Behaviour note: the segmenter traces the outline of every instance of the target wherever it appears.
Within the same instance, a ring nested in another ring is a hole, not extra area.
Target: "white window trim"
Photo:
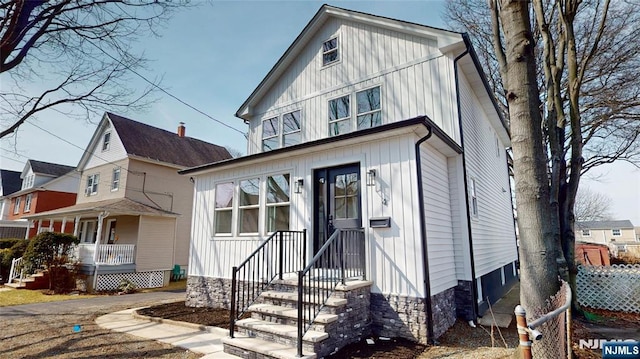
[[[273,233],[276,231],[268,231],[268,221],[267,217],[269,212],[267,211],[271,207],[280,207],[289,206],[289,230],[291,230],[291,201],[292,191],[293,179],[292,175],[290,171],[282,171],[284,172],[268,174],[264,176],[264,211],[264,218],[263,222],[264,228],[264,232],[268,235]],[[289,174],[289,201],[285,202],[268,203],[267,200],[268,191],[267,184],[267,179],[270,177],[282,175],[286,175]]]
[[[285,136],[297,133],[300,133],[300,143],[302,143],[303,142],[302,133],[303,112],[301,108],[300,109],[296,109],[289,111],[285,111],[281,116],[281,126],[282,128],[280,132],[281,132],[281,147],[285,147],[286,146],[285,141]],[[284,116],[289,114],[296,113],[294,112],[299,112],[300,114],[299,119],[299,123],[300,127],[298,130],[285,133],[284,128]]]
[[[588,229],[585,229],[581,230],[581,235],[584,237],[590,237],[591,235],[591,231]]]
[[[99,173],[93,173],[95,174],[88,175],[87,178],[86,186],[85,191],[85,195],[90,196],[96,195],[98,193],[99,181]],[[89,181],[91,178],[91,185],[89,185]],[[94,190],[95,187],[95,192]]]
[[[237,200],[235,201],[235,205],[237,216],[235,225],[238,236],[243,237],[260,235],[261,231],[261,219],[263,215],[262,205],[263,199],[263,176],[257,175],[259,176],[253,176],[238,180],[238,183],[236,187],[237,193]],[[246,181],[255,180],[256,178],[258,181],[258,204],[254,205],[240,205],[240,186],[241,182]],[[256,232],[242,232],[241,224],[239,219],[241,210],[250,209],[257,209],[258,209],[258,224]],[[233,224],[233,215],[232,218],[232,226]]]
[[[280,137],[282,132],[282,127],[281,120],[280,116],[276,115],[277,116],[272,116],[266,117],[262,119],[262,125],[261,152],[265,152],[270,151],[281,148],[281,143],[282,141]],[[269,121],[274,119],[278,120],[277,121],[276,134],[265,138],[264,132],[265,134],[265,122]],[[278,141],[278,145],[277,148],[271,149],[264,149],[264,141],[274,139],[275,137]]]
[[[347,133],[354,132],[353,128],[354,124],[353,111],[352,96],[352,93],[343,94],[335,97],[329,98],[326,103],[327,113],[326,120],[327,118],[327,125],[328,133],[329,137],[338,136],[342,134],[334,135],[331,134],[331,125],[334,123],[341,122],[346,120],[350,121],[352,126],[352,130]],[[349,107],[348,116],[340,118],[333,120],[330,119],[330,103],[331,101],[340,99],[346,97],[349,99]]]
[[[622,235],[622,230],[620,229],[613,229],[611,230],[612,236],[616,236],[617,237]],[[617,232],[619,234],[616,234],[616,230]]]
[[[300,133],[300,143],[304,142],[303,141],[302,125],[304,113],[301,108],[291,110],[283,111],[281,114],[268,116],[264,116],[261,121],[261,127],[260,152],[266,152],[286,147],[285,140],[285,136]],[[299,117],[300,124],[300,128],[295,131],[285,132],[284,127],[284,116],[296,112],[300,112],[300,119]],[[265,138],[264,136],[265,122],[274,118],[278,120],[278,124],[277,131],[276,135],[270,136]],[[278,143],[278,147],[270,150],[264,149],[264,141],[267,140],[272,139],[277,137]]]
[[[331,36],[322,42],[320,46],[320,63],[321,69],[325,69],[330,67],[341,62],[342,57],[341,44],[341,39],[339,33]],[[325,64],[324,61],[324,54],[328,53],[332,51],[337,51],[337,56],[336,60],[334,60]],[[336,39],[337,41],[335,50],[324,51],[324,44],[332,39]]]
[[[353,114],[354,124],[354,131],[358,131],[358,122],[357,118],[359,116],[376,113],[376,112],[380,112],[380,116],[381,122],[379,126],[383,125],[384,116],[383,115],[383,89],[381,84],[375,84],[377,85],[367,87],[354,92],[355,106],[353,106],[354,116]],[[379,88],[380,96],[380,108],[377,110],[369,111],[361,113],[356,112],[358,111],[357,95],[358,93],[370,90],[375,88]],[[367,128],[372,128],[371,126]],[[373,126],[376,127],[378,126]]]
[[[470,206],[469,210],[472,218],[477,219],[479,211],[478,200],[478,190],[477,185],[478,183],[475,177],[470,177],[469,182],[469,206]]]
[[[121,167],[117,167],[112,170],[111,186],[111,192],[115,192],[119,190],[120,187],[119,187],[121,180],[121,173],[122,175]],[[116,182],[115,177],[114,179],[116,171],[118,174],[118,178]],[[115,188],[114,186],[115,184]]]
[[[16,215],[20,213],[21,197],[16,197],[14,200],[14,205],[13,214]]]
[[[32,194],[30,193],[25,196],[24,212],[30,212],[32,200]]]
[[[214,214],[212,231],[213,237],[232,237],[235,235],[234,228],[234,223],[236,220],[236,213],[235,209],[237,201],[237,184],[236,180],[226,179],[214,183],[213,204]],[[218,185],[231,183],[233,187],[232,190],[232,196],[231,207],[226,207],[216,208],[216,201],[217,191]],[[216,212],[221,211],[227,211],[231,209],[231,224],[229,233],[216,233],[216,218],[217,217]]]
[[[111,132],[109,131],[107,131],[103,134],[102,139],[102,152],[109,151],[112,140]],[[108,134],[109,139],[110,140],[106,141],[105,140],[107,137]]]

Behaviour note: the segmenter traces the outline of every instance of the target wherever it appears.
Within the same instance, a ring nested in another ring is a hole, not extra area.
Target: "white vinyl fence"
[[[579,266],[577,278],[577,296],[579,304],[586,307],[630,313],[640,313],[640,265],[613,265],[611,266]]]

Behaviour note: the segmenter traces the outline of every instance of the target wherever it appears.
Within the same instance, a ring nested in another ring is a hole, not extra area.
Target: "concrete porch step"
[[[5,283],[4,286],[13,288],[18,289],[22,289],[26,288],[26,283],[17,283],[11,282],[13,283]]]
[[[298,310],[293,308],[285,307],[276,305],[266,304],[253,304],[248,309],[249,311],[267,315],[284,317],[285,318],[297,320],[298,316]],[[327,324],[338,320],[338,315],[332,314],[319,314],[314,321],[316,323]]]
[[[296,292],[269,291],[266,291],[260,294],[264,298],[283,300],[289,301],[297,303],[298,297],[298,293]],[[347,300],[340,298],[330,297],[324,305],[334,307],[342,306],[347,304]],[[303,298],[306,303],[314,303],[318,304],[322,300],[318,296],[314,296],[304,295]]]
[[[303,356],[298,358],[296,348],[287,345],[276,343],[272,341],[267,341],[257,338],[223,338],[222,341],[225,347],[225,353],[232,354],[244,358],[255,358],[255,352],[270,358],[287,359],[301,358],[305,359],[315,359],[316,355],[315,354],[303,351]]]
[[[290,339],[297,340],[297,326],[279,324],[253,318],[246,318],[248,319],[243,319],[236,322],[236,326],[252,332],[259,332],[271,334]],[[323,332],[308,330],[303,337],[303,342],[314,343],[318,343],[328,338],[328,334]]]

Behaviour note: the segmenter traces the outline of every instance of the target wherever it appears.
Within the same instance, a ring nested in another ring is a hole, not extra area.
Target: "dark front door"
[[[315,214],[314,225],[314,254],[319,250],[335,229],[353,229],[362,227],[361,212],[361,202],[360,167],[358,163],[342,166],[315,170],[314,176],[314,210]]]

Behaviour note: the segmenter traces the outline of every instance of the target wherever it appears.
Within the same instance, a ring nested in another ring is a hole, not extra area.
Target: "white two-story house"
[[[506,123],[500,116],[470,42],[464,34],[324,5],[235,114],[248,125],[248,156],[217,162],[180,171],[196,180],[187,304],[226,307],[243,299],[244,292],[236,299],[218,293],[231,293],[234,275],[244,275],[231,269],[251,260],[282,233],[297,243],[273,253],[261,254],[264,258],[248,271],[257,274],[242,277],[233,289],[251,282],[268,282],[259,266],[268,266],[274,261],[297,262],[289,270],[295,274],[310,264],[316,272],[331,267],[335,274],[348,282],[351,279],[370,281],[370,315],[364,323],[376,335],[406,337],[421,342],[439,337],[459,318],[473,321],[486,308],[487,301],[496,301],[516,280],[517,251],[505,148],[509,147],[510,139]],[[335,241],[339,249],[324,258]],[[346,268],[346,276],[335,273]],[[322,258],[311,264],[316,255]]]

